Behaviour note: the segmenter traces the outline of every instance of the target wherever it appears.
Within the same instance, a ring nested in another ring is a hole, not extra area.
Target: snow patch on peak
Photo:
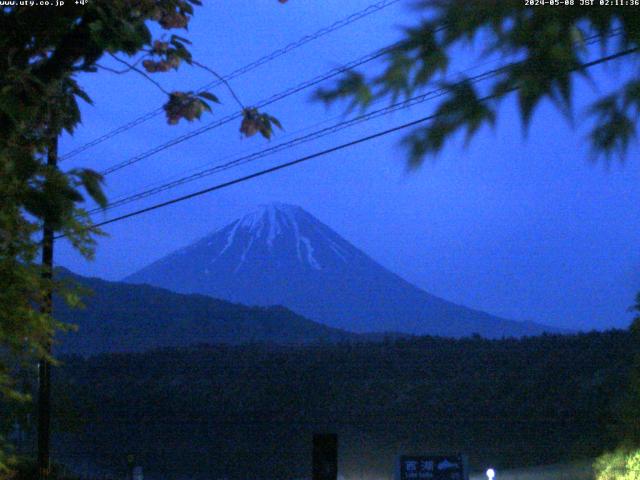
[[[313,217],[309,215],[300,207],[282,203],[271,203],[265,205],[261,205],[246,215],[226,227],[224,245],[210,262],[215,263],[230,249],[239,242],[243,243],[235,269],[235,273],[239,271],[246,262],[252,249],[261,243],[265,242],[269,251],[273,251],[277,238],[286,235],[286,244],[294,246],[292,254],[302,264],[316,270],[324,269],[317,257],[317,247],[314,242],[328,243],[328,247],[345,263],[348,256],[346,252],[314,224]]]
[[[239,227],[240,223],[241,222],[237,221],[232,225],[232,227],[227,235],[226,242],[225,246],[222,249],[214,259],[212,259],[212,263],[222,256],[227,249],[234,243],[235,235]]]
[[[322,270],[322,266],[319,264],[313,255],[314,251],[313,247],[308,237],[302,236],[299,238],[306,248],[307,257],[307,261],[311,267],[317,270]],[[298,250],[299,252],[299,247]]]
[[[306,259],[308,264],[315,269],[320,270],[323,268],[313,255],[314,249],[309,238],[305,236],[301,235],[300,228],[295,213],[303,210],[298,207],[292,207],[279,210],[283,215],[291,227],[294,233],[294,240],[298,259],[301,263],[303,262],[301,246],[304,245],[306,252]]]
[[[327,232],[317,226],[317,225],[313,227],[315,231],[318,235],[322,236],[329,246],[344,263],[347,263],[347,259],[349,255],[348,251],[346,250],[332,239],[327,233]]]
[[[270,250],[273,246],[273,242],[278,235],[283,232],[277,216],[275,208],[270,205],[267,209],[267,213],[269,221],[269,228],[267,238],[267,243]]]
[[[239,262],[234,270],[234,273],[237,273],[238,271],[245,262],[246,261],[246,257],[249,251],[253,245],[255,238],[255,237],[251,236],[248,243],[242,254]]]
[[[281,216],[293,217],[297,211],[301,211],[300,207],[279,203],[270,203],[272,204],[261,205],[252,212],[248,214],[240,220],[240,226],[249,231],[250,233],[258,238],[264,235],[266,236],[267,243],[270,249],[273,247],[273,242],[278,235],[282,234],[284,230],[284,226],[281,222]]]

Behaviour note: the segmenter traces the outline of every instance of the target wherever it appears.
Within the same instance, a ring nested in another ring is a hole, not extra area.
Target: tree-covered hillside
[[[309,475],[312,432],[331,431],[339,432],[341,471],[347,475],[390,474],[394,455],[403,452],[467,452],[473,468],[523,466],[592,457],[615,445],[616,424],[636,344],[629,333],[617,331],[566,336],[550,336],[492,341],[475,338],[456,340],[426,337],[376,343],[289,347],[268,345],[212,346],[157,350],[148,353],[103,355],[87,359],[71,356],[55,374],[57,428],[68,431],[57,439],[58,459],[71,463],[83,457],[108,470],[125,468],[127,454],[133,453],[150,478],[160,474],[164,478],[291,478]]]
[[[79,286],[89,292],[84,296],[85,308],[70,308],[61,301],[55,303],[58,320],[77,326],[77,330],[58,334],[55,349],[56,354],[92,355],[109,352],[138,352],[160,347],[182,347],[199,343],[222,343],[233,344],[259,342],[276,342],[286,344],[303,344],[317,342],[331,342],[356,339],[357,335],[306,319],[283,307],[250,307],[200,295],[185,295],[146,285],[134,285],[78,276],[64,269],[59,269],[56,276]]]

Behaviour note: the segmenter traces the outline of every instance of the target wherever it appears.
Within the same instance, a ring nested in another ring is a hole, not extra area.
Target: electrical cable
[[[274,146],[198,172],[162,185],[112,202],[105,208],[97,208],[88,212],[91,214],[106,211],[156,194],[228,169],[242,165],[309,142],[329,135],[353,126],[411,107],[447,94],[447,89],[441,88],[411,98],[339,123]],[[497,75],[496,71],[484,73],[469,80],[475,83]]]
[[[105,208],[97,208],[89,211],[90,214],[107,211],[119,206],[127,204],[211,175],[288,149],[328,135],[350,127],[394,112],[403,109],[409,108],[445,94],[447,89],[440,88],[365,114],[323,129],[239,158],[177,179],[146,190],[123,197],[111,203]],[[464,79],[468,82],[475,83],[496,76],[506,68],[501,67]]]
[[[97,228],[130,218],[194,198],[215,191],[288,168],[354,146],[415,126],[438,117],[436,113],[384,130],[306,156],[228,181],[185,195],[147,207],[95,224],[88,228]],[[572,70],[581,70],[625,56],[639,51],[640,47],[633,47],[580,65]],[[496,97],[496,95],[488,95],[480,99],[480,101],[487,101]],[[66,234],[59,234],[55,239],[64,238]],[[519,87],[514,87],[508,91],[516,91]]]
[[[208,83],[200,88],[199,92],[216,87],[225,82],[245,74],[308,43],[340,29],[396,3],[401,0],[383,0],[371,5],[364,9],[352,14],[347,17],[317,31],[268,54],[255,61],[235,70],[221,79]],[[159,107],[99,137],[60,156],[59,161],[65,161],[81,153],[159,115],[163,112],[163,108]]]

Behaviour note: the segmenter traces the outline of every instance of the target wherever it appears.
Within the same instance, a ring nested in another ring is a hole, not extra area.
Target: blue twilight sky
[[[584,330],[628,326],[632,316],[626,311],[640,285],[640,169],[637,144],[632,147],[624,164],[615,161],[609,166],[592,162],[585,139],[588,126],[581,122],[586,104],[598,94],[616,87],[633,66],[628,59],[593,70],[596,85],[576,83],[576,128],[549,104],[538,107],[528,135],[523,136],[514,102],[506,102],[495,130],[483,130],[466,148],[462,142],[452,142],[440,156],[413,173],[406,171],[401,132],[264,177],[106,227],[109,237],[100,241],[95,261],[87,263],[62,242],[58,248],[56,262],[82,274],[117,280],[180,247],[189,244],[259,204],[277,201],[300,205],[385,266],[420,287],[446,299],[511,319],[537,321],[561,327]],[[237,0],[209,3],[198,9],[187,36],[193,41],[193,56],[223,75],[368,6],[374,0],[293,0],[282,6],[274,0]],[[208,132],[107,177],[107,190],[111,199],[271,146],[345,118],[340,105],[327,109],[311,100],[308,90],[271,105],[267,110],[286,126],[270,143],[260,138],[240,139],[238,121]],[[419,20],[406,1],[402,1],[308,44],[232,81],[243,102],[250,105],[398,40],[401,28]],[[96,105],[83,107],[83,123],[73,135],[61,141],[61,155],[163,104],[165,96],[137,74],[97,73],[80,78]],[[283,162],[429,114],[436,103],[429,102],[178,188],[96,217],[98,221]],[[215,90],[224,103],[199,123],[169,127],[161,115],[63,163],[61,167],[88,166],[100,170],[238,110],[224,88]],[[185,67],[177,73],[154,76],[167,89],[195,89],[213,80],[209,73]],[[474,75],[499,64],[477,60],[480,47],[459,52],[456,68]]]

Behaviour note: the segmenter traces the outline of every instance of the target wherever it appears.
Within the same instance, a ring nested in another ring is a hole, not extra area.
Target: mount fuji
[[[533,335],[556,330],[539,324],[507,320],[479,311],[452,303],[423,291],[382,266],[302,208],[285,204],[271,204],[262,207],[214,232],[204,238],[157,261],[124,279],[128,283],[148,284],[181,293],[197,293],[244,304],[261,306],[278,305],[284,306],[305,317],[332,327],[360,333],[377,332],[392,332],[459,337],[476,333],[488,338]]]

